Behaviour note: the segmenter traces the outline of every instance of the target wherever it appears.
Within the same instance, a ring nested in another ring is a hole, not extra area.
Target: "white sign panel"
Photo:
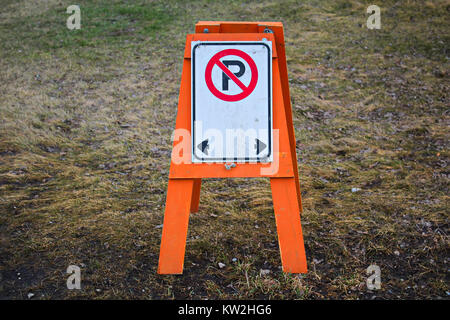
[[[192,87],[191,119],[192,137],[192,161],[197,163],[202,162],[269,162],[273,161],[272,144],[272,43],[268,41],[241,41],[235,42],[195,41],[192,44],[192,61],[191,65]]]

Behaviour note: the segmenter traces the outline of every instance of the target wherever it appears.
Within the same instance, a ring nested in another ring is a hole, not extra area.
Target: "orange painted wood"
[[[256,22],[222,21],[199,21],[195,27],[195,33],[203,33],[206,27],[209,33],[262,33],[265,28],[283,27],[282,22]]]
[[[296,190],[298,202],[300,208],[300,212],[304,211],[303,210],[301,198],[301,192],[299,180],[299,176],[297,160],[296,147],[296,142],[294,129],[292,115],[292,111],[288,78],[287,64],[285,50],[284,32],[282,24],[269,26],[273,31],[275,36],[276,42],[277,51],[280,51],[279,64],[280,76],[284,102],[286,116],[286,120],[288,124],[287,128],[289,133],[289,137],[291,150],[292,161],[294,166],[293,170],[294,172],[296,184]]]
[[[191,213],[198,212],[200,199],[201,185],[201,179],[197,178],[199,179],[194,179],[194,183],[191,201],[191,207],[190,211]]]
[[[218,22],[204,21],[196,24],[196,34],[187,35],[179,99],[176,128],[191,133],[191,41],[259,41],[264,38],[272,42],[273,50],[272,70],[273,76],[273,99],[274,159],[279,159],[275,167],[279,169],[270,173],[269,167],[274,167],[274,163],[237,163],[235,168],[226,171],[224,164],[201,163],[192,164],[191,159],[191,139],[174,141],[174,149],[180,143],[187,144],[187,161],[181,164],[174,162],[176,152],[173,152],[171,163],[158,270],[159,274],[182,274],[188,225],[189,213],[198,211],[202,178],[260,177],[265,176],[270,177],[283,271],[293,273],[307,273],[307,267],[300,218],[302,207],[297,164],[296,145],[292,116],[284,43],[283,25],[277,22]],[[266,28],[270,28],[274,33],[263,33]],[[208,33],[203,32],[208,28]]]
[[[188,228],[188,223],[191,206],[192,193],[194,185],[194,179],[169,179],[167,193],[163,227],[160,251],[158,270],[158,274],[182,274],[185,252],[186,240]]]
[[[295,178],[271,178],[271,185],[273,202],[281,257],[283,269],[284,272],[293,273],[307,273],[307,266],[300,217],[300,208],[297,201],[296,184]]]

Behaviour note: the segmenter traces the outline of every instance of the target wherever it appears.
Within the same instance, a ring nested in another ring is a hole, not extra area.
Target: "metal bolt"
[[[230,170],[232,168],[236,167],[236,164],[234,163],[230,163],[232,164],[225,164],[225,166],[226,170]]]
[[[209,31],[206,27],[203,31],[205,33],[209,33]]]
[[[269,28],[265,28],[263,32],[266,33],[272,33],[274,32],[270,29]]]

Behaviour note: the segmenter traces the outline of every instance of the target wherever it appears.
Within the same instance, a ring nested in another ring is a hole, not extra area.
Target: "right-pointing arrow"
[[[204,154],[208,155],[208,151],[209,147],[208,143],[208,139],[207,139],[203,141],[197,146]]]
[[[266,144],[259,140],[260,139],[255,139],[256,143],[255,146],[256,150],[256,154],[258,154],[263,151],[266,147]]]

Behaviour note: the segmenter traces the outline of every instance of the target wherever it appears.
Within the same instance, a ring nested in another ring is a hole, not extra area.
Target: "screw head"
[[[232,168],[236,167],[236,164],[234,163],[230,163],[232,164],[225,164],[225,166],[226,170],[230,170]]]

